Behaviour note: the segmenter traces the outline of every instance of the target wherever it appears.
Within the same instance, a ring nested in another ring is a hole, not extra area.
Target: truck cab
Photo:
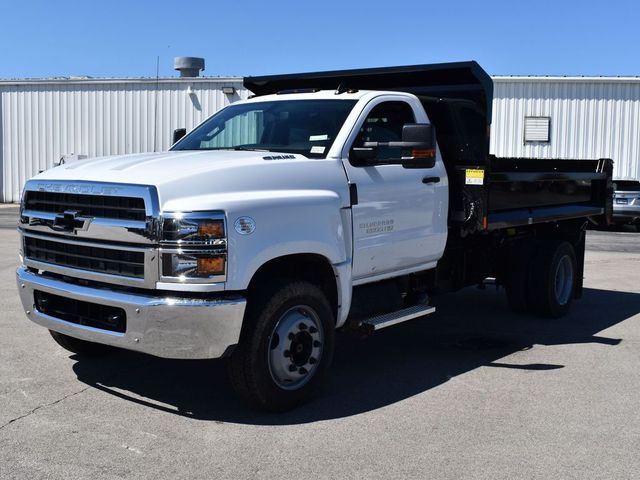
[[[341,207],[351,209],[345,220],[336,219],[349,233],[343,240],[338,258],[351,263],[351,283],[356,284],[396,276],[398,271],[416,271],[432,268],[443,253],[447,235],[447,208],[448,194],[446,170],[434,144],[427,159],[402,158],[402,146],[363,147],[368,143],[398,144],[402,141],[403,129],[418,124],[429,124],[429,119],[417,98],[411,94],[392,92],[349,91],[336,95],[335,90],[302,93],[284,93],[256,98],[236,104],[196,129],[190,136],[174,145],[172,151],[194,151],[211,149],[253,151],[269,162],[281,164],[294,174],[290,188],[303,184],[306,178],[320,188],[321,178],[313,174],[312,169],[317,167],[337,174],[322,187],[341,197]],[[276,190],[283,188],[281,176],[261,178],[264,190]],[[293,212],[290,221],[304,224]]]

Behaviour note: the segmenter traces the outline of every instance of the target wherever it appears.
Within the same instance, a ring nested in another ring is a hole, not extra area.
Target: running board
[[[435,312],[435,307],[427,305],[417,305],[394,312],[375,316],[362,321],[362,325],[366,328],[374,330],[379,330],[383,328],[397,324],[423,316],[431,314]]]

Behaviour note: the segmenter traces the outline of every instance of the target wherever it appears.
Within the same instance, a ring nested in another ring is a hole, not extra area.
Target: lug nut
[[[314,334],[318,332],[318,329],[316,327],[312,326],[309,328],[309,332],[312,334]]]
[[[313,346],[316,347],[316,348],[321,346],[323,344],[320,341],[316,340],[313,342]]]
[[[303,323],[300,323],[298,327],[301,330],[305,330],[307,329],[307,325]]]
[[[285,350],[284,353],[284,357],[288,357],[290,356],[290,352],[289,350]]]
[[[288,335],[288,339],[291,340],[293,340],[295,336],[294,334],[290,332]]]
[[[308,372],[304,367],[300,367],[298,371],[301,375],[307,374]]]
[[[289,369],[290,372],[292,372],[296,371],[297,367],[295,365],[291,364],[288,369]]]
[[[312,365],[317,363],[317,362],[316,358],[312,357],[310,357],[309,360],[309,364],[311,364]]]

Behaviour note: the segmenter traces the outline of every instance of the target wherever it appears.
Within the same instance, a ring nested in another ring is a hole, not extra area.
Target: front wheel
[[[240,343],[228,361],[228,370],[231,384],[241,397],[257,408],[269,411],[285,411],[302,403],[310,397],[325,375],[332,360],[334,341],[334,316],[324,293],[316,286],[308,282],[293,281],[279,283],[255,298],[250,298]]]

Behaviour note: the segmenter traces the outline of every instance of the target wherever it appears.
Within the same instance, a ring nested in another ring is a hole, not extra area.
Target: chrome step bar
[[[437,310],[433,306],[421,304],[403,309],[398,311],[375,316],[362,321],[363,326],[369,327],[370,329],[377,330],[384,328],[423,316],[432,314]]]

